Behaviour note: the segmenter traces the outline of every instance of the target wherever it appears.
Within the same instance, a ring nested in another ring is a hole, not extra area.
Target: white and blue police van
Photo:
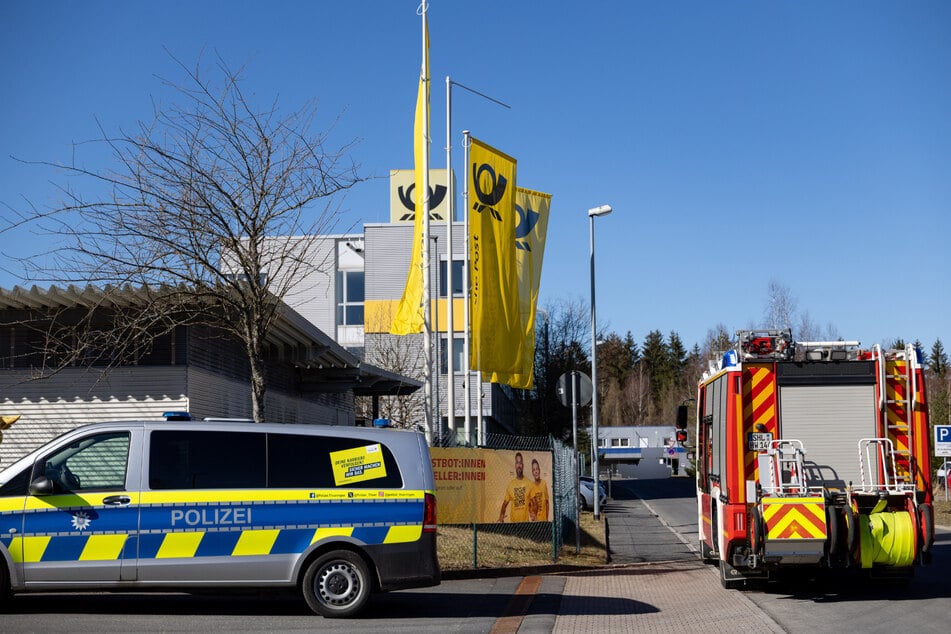
[[[0,471],[0,592],[101,590],[298,587],[311,610],[326,617],[349,617],[364,609],[372,592],[439,585],[440,575],[436,550],[435,487],[428,446],[421,433],[388,429],[238,422],[102,422],[73,429]]]

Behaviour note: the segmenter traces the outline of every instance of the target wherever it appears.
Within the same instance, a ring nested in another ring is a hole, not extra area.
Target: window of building
[[[611,447],[629,447],[629,438],[611,438]]]
[[[453,368],[454,374],[465,372],[468,365],[465,361],[464,356],[464,338],[460,336],[453,338],[452,355],[453,353]],[[440,339],[440,374],[448,374],[448,369],[447,344],[448,336],[444,335]]]
[[[452,264],[452,293],[454,297],[461,297],[463,294],[463,270],[464,260],[453,259]],[[447,285],[448,277],[446,272],[448,261],[444,259],[439,262],[439,297],[447,297]]]
[[[336,276],[336,325],[364,325],[364,304],[365,294],[364,271],[356,271],[338,270]]]

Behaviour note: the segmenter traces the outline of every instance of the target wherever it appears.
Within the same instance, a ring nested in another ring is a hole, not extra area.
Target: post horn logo
[[[401,204],[410,211],[400,217],[400,221],[405,221],[414,220],[416,207],[414,194],[415,188],[415,183],[411,183],[404,191],[403,185],[398,188],[398,194]],[[439,206],[443,201],[447,192],[447,187],[444,185],[437,185],[429,188],[430,212],[431,219],[439,220],[443,219],[440,214],[433,213],[433,209]]]
[[[491,165],[484,163],[480,165],[473,164],[473,181],[478,202],[473,205],[473,210],[480,213],[487,208],[494,219],[501,222],[502,218],[500,214],[494,207],[503,199],[507,186],[507,179],[502,175],[497,175]],[[487,193],[482,190],[481,176],[487,173],[491,187]]]
[[[534,229],[540,218],[540,214],[529,208],[524,209],[520,206],[516,205],[516,212],[518,213],[519,219],[515,234],[515,245],[517,249],[531,251],[531,247],[529,241],[525,239]]]

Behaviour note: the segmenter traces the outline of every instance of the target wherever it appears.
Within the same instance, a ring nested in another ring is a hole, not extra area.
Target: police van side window
[[[265,488],[266,484],[266,464],[265,433],[234,433],[211,431],[168,430],[164,431],[153,431],[150,436],[149,469],[149,488],[153,490],[193,489]]]
[[[70,491],[97,490],[123,490],[125,486],[129,449],[130,436],[128,432],[110,432],[83,438],[49,455],[38,460],[34,468],[33,478],[44,475],[53,482],[55,494]]]
[[[403,482],[397,462],[389,448],[384,444],[361,439],[272,433],[268,435],[268,486],[272,488],[402,488]],[[374,469],[367,479],[338,484],[335,476],[331,454],[368,447],[379,446],[382,457],[382,468]]]

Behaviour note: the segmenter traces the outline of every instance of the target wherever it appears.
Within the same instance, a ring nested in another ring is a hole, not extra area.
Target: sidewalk
[[[724,590],[720,585],[717,570],[698,561],[693,563],[681,561],[608,567],[604,570],[573,574],[567,578],[553,631],[558,633],[617,632],[725,632],[781,632],[785,631],[741,592]]]
[[[553,632],[570,633],[632,631],[643,632],[783,632],[782,628],[741,592],[721,588],[718,569],[702,563],[694,547],[687,543],[654,512],[647,500],[613,500],[605,513],[611,565],[601,570],[571,574],[567,578]]]

